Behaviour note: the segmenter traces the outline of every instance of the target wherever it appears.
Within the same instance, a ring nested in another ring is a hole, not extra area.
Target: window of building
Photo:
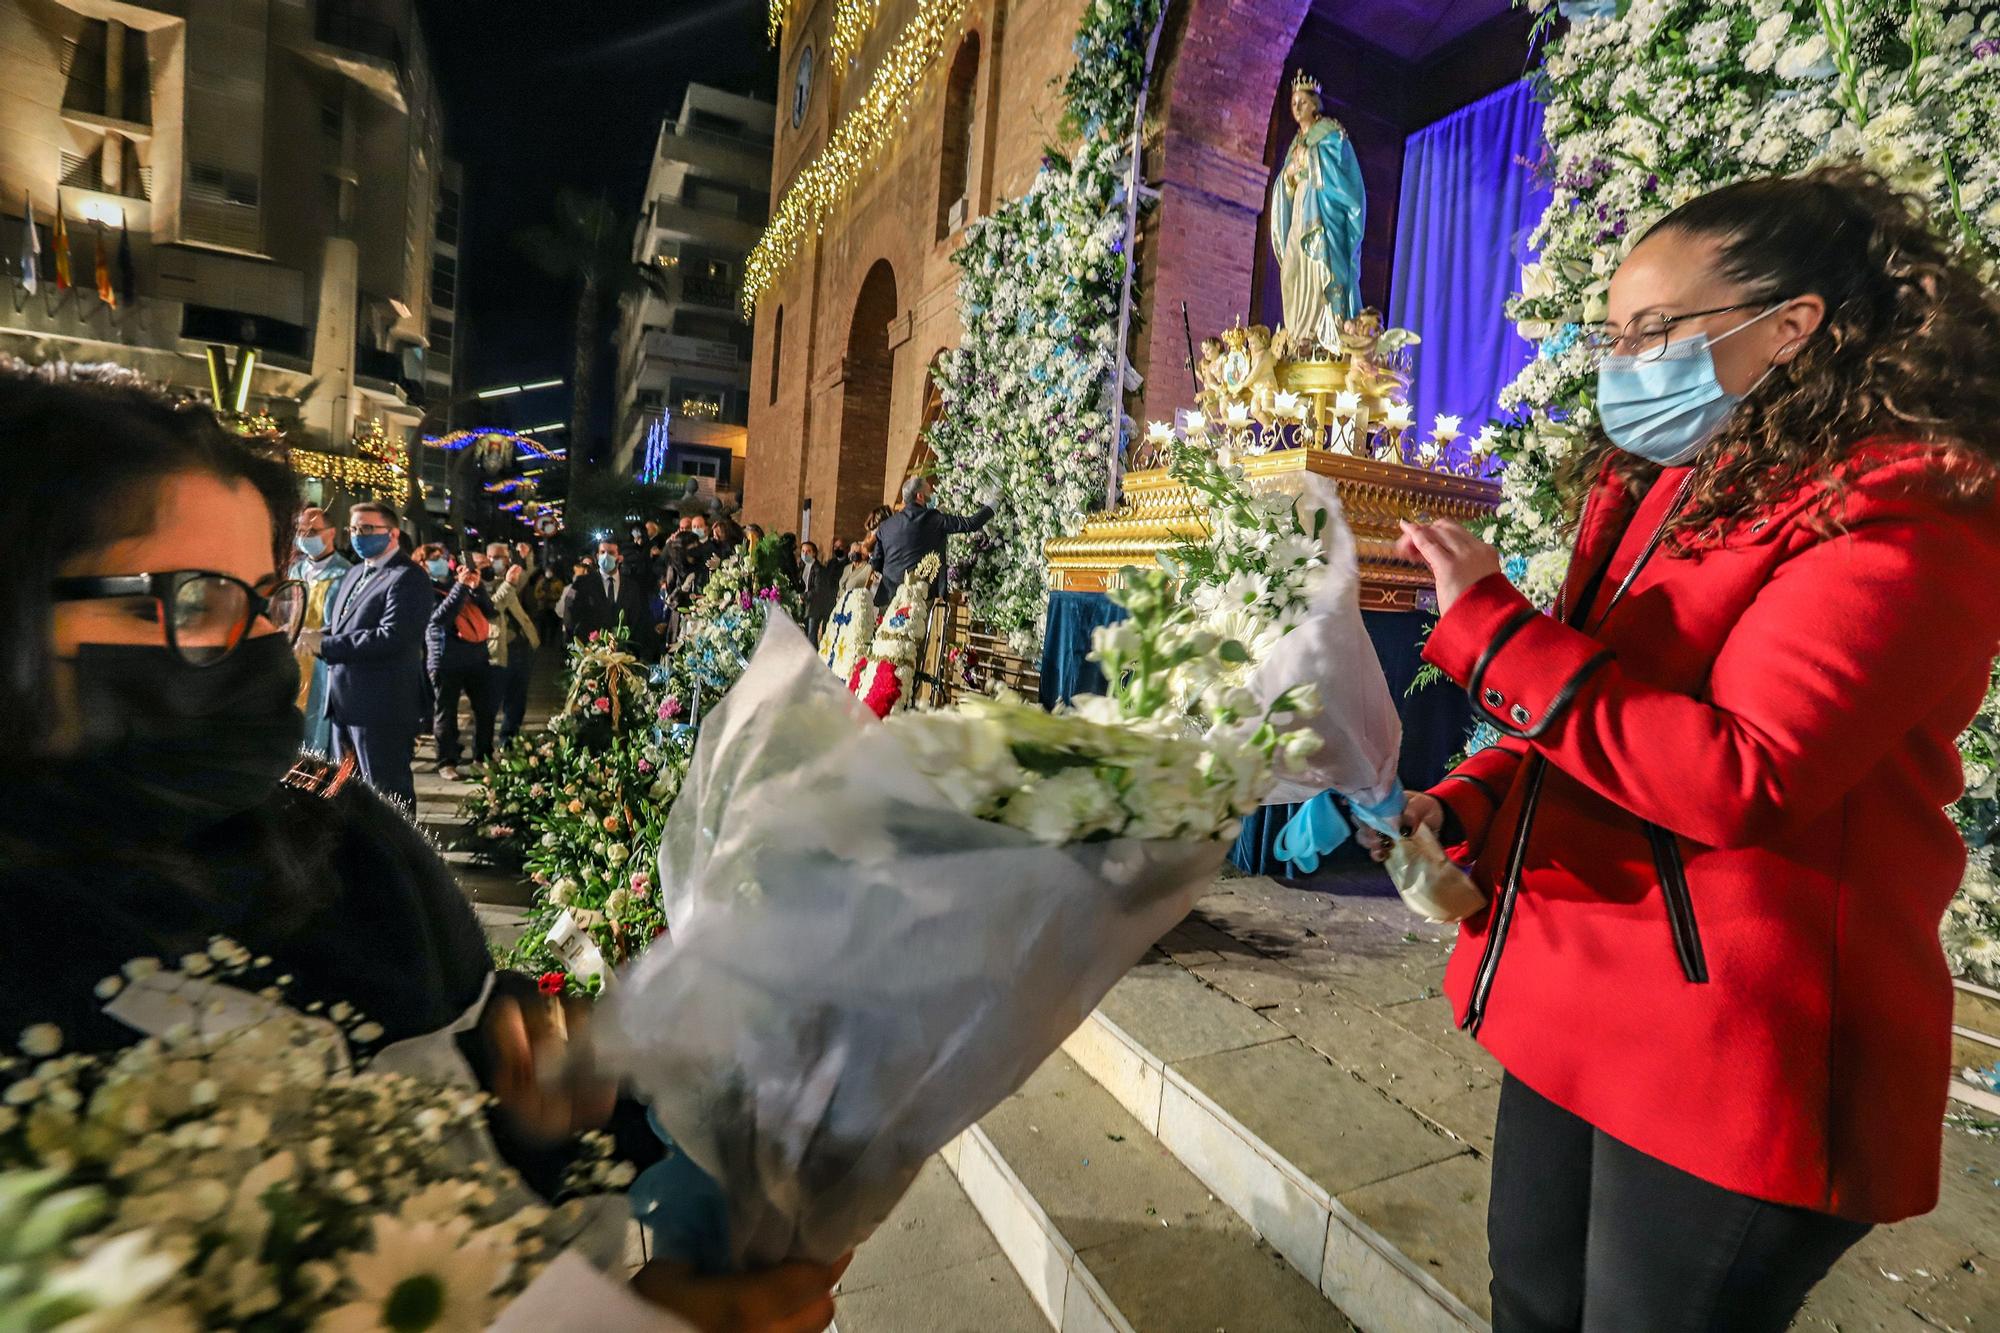
[[[257,174],[199,162],[190,163],[188,174],[188,193],[190,198],[201,202],[256,207],[260,198],[260,182]]]
[[[682,200],[688,207],[701,211],[724,216],[737,217],[740,201],[738,192],[730,187],[698,178],[689,178],[684,185]]]
[[[448,187],[440,187],[437,223],[437,234],[440,242],[453,245],[457,244],[460,225],[461,199],[459,192]]]
[[[676,459],[672,469],[684,476],[721,480],[723,471],[721,462],[716,457],[705,455],[685,454]]]
[[[431,277],[432,304],[447,307],[455,307],[456,262],[452,257],[440,255],[433,257]]]
[[[721,386],[697,383],[676,384],[674,391],[674,410],[682,416],[700,420],[723,420],[727,418],[730,403],[728,389]]]
[[[783,358],[784,308],[780,304],[774,317],[769,376],[768,401],[775,404],[778,397],[780,378],[780,368]]]
[[[659,412],[665,407],[665,397],[663,391],[655,389],[642,389],[635,395],[635,405],[640,412]]]
[[[449,355],[452,351],[455,328],[453,322],[432,317],[428,322],[428,335],[431,352],[436,355]]]
[[[942,122],[936,235],[941,241],[959,229],[971,218],[971,170],[976,131],[974,112],[980,56],[978,33],[967,34],[953,62],[946,88],[944,117]]]

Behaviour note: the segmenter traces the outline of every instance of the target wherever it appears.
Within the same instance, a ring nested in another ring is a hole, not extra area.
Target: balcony
[[[682,273],[679,279],[679,296],[687,303],[733,312],[738,309],[741,293],[735,283],[696,275],[691,273]]]
[[[652,210],[652,226],[655,231],[673,239],[694,241],[747,254],[755,245],[763,232],[763,222],[734,215],[696,209],[675,199],[663,196],[655,200]]]
[[[746,387],[750,359],[747,353],[733,343],[676,334],[662,330],[649,330],[641,342],[640,360],[726,372],[734,376],[744,377]]]
[[[406,51],[400,28],[348,0],[321,0],[314,16],[313,45],[304,52],[314,63],[351,79],[396,110],[408,111],[402,87],[406,70]]]
[[[716,131],[692,128],[685,130],[670,122],[661,141],[660,154],[663,161],[687,164],[722,181],[762,191],[768,190],[773,149],[768,141],[760,143]]]

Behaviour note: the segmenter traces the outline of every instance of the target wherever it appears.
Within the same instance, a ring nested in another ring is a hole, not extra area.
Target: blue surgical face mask
[[[426,561],[426,568],[434,579],[443,580],[448,576],[450,571],[448,562],[444,559],[438,558]]]
[[[1597,411],[1604,431],[1619,448],[1665,467],[1681,466],[1692,460],[1714,436],[1745,394],[1731,394],[1718,381],[1711,349],[1717,343],[1769,316],[1786,303],[1780,302],[1713,339],[1700,333],[1667,344],[1659,358],[1648,359],[1626,355],[1607,356],[1599,367]]]
[[[373,560],[388,551],[393,540],[393,534],[386,532],[353,534],[352,541],[355,552],[364,560]]]
[[[597,558],[598,567],[602,573],[608,575],[614,573],[618,565],[617,557],[609,553],[600,553]]]
[[[327,542],[323,537],[314,534],[295,537],[295,547],[303,555],[309,558],[317,559],[325,555],[327,550]]]

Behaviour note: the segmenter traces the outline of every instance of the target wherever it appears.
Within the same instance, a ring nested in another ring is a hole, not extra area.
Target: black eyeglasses
[[[245,640],[254,621],[261,616],[273,623],[290,643],[297,639],[307,603],[307,585],[297,580],[278,580],[262,593],[236,577],[208,571],[184,570],[117,576],[59,578],[53,581],[52,594],[57,601],[128,600],[152,603],[148,617],[163,625],[168,647],[186,664],[201,667],[222,661]]]
[[[1747,309],[1769,309],[1783,303],[1783,298],[1767,298],[1679,314],[1639,316],[1619,330],[1610,324],[1587,325],[1581,342],[1594,355],[1625,354],[1641,361],[1655,361],[1660,359],[1669,345],[1674,328],[1685,321]]]

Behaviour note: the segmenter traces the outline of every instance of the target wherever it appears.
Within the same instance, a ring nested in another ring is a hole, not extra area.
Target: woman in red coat
[[[1501,735],[1409,810],[1460,845],[1491,905],[1464,925],[1445,983],[1457,1017],[1504,1065],[1488,1226],[1496,1330],[1783,1329],[1825,1270],[1872,1225],[1924,1213],[1937,1202],[1952,1000],[1937,927],[1963,871],[1964,845],[1944,810],[1962,791],[1955,739],[1981,703],[2000,636],[2000,307],[1897,194],[1856,171],[1741,183],[1688,203],[1649,232],[1613,279],[1598,396],[1599,440],[1584,460],[1575,553],[1556,614],[1540,614],[1501,575],[1498,553],[1455,524],[1405,525],[1403,549],[1434,571],[1441,616],[1425,651]]]

